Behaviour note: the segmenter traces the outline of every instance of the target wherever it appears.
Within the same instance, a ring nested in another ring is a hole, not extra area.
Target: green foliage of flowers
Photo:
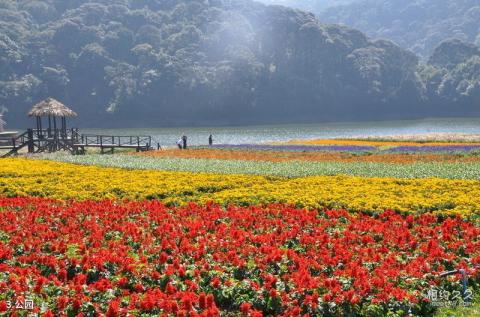
[[[466,163],[449,163],[423,162],[411,164],[394,164],[370,162],[355,162],[351,163],[335,162],[314,162],[302,161],[280,162],[263,162],[236,160],[173,158],[162,158],[131,156],[124,155],[118,156],[87,155],[83,156],[74,156],[57,154],[43,156],[40,158],[72,163],[90,165],[96,165],[108,167],[117,167],[129,169],[144,169],[193,172],[202,173],[243,174],[268,175],[283,177],[300,177],[322,175],[328,176],[333,175],[347,175],[367,177],[384,177],[407,178],[411,179],[422,178],[467,179],[475,180],[480,179],[480,163],[476,162]]]

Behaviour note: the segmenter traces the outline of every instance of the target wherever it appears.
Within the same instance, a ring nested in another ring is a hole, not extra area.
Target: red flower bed
[[[32,297],[38,311],[41,302],[48,311],[44,315],[92,316],[103,314],[107,316],[173,315],[180,316],[218,316],[221,311],[253,316],[272,315],[299,316],[352,314],[374,316],[390,311],[423,314],[433,309],[423,295],[433,285],[441,284],[452,291],[462,289],[457,276],[447,279],[438,277],[438,272],[456,268],[471,268],[480,263],[480,227],[459,218],[449,218],[443,221],[429,215],[415,217],[386,212],[376,217],[339,211],[310,211],[279,205],[246,208],[190,205],[182,208],[168,208],[155,201],[115,203],[110,201],[63,203],[45,199],[0,199],[0,311],[8,310],[6,303]],[[470,269],[469,286],[478,287],[479,275]]]

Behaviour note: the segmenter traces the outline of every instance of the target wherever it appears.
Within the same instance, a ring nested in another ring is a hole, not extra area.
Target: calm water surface
[[[480,134],[480,118],[472,119],[458,119],[434,119],[403,121],[364,122],[358,123],[333,123],[290,125],[248,126],[238,127],[168,128],[115,129],[85,129],[80,131],[84,133],[91,133],[109,135],[149,135],[153,137],[155,143],[159,143],[163,146],[175,146],[176,141],[183,135],[187,135],[189,144],[194,145],[204,145],[208,143],[208,135],[213,134],[215,143],[234,144],[257,143],[284,141],[295,139],[330,138],[336,138],[362,136],[383,136],[403,134],[446,133],[457,133]]]

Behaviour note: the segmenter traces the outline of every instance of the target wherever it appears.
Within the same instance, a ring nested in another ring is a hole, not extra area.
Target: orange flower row
[[[471,162],[480,161],[480,157],[469,157],[451,154],[407,154],[403,153],[397,154],[384,154],[362,155],[354,154],[343,152],[286,152],[234,150],[202,149],[193,149],[189,150],[166,150],[147,152],[136,154],[137,155],[156,157],[193,158],[212,159],[239,160],[268,161],[271,162],[281,162],[298,160],[299,161],[308,161],[325,162],[329,161],[344,162],[368,162],[389,163],[408,164],[418,162]]]

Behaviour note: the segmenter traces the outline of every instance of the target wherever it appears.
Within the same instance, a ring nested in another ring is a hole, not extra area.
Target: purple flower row
[[[344,145],[320,146],[298,145],[275,145],[253,144],[238,144],[234,145],[224,144],[220,144],[216,145],[213,145],[212,148],[221,149],[255,150],[276,151],[300,151],[304,152],[327,151],[334,151],[357,152],[370,152],[378,150],[373,146],[366,146]]]
[[[431,153],[454,152],[468,152],[476,150],[480,150],[480,145],[458,145],[436,146],[400,146],[382,150],[374,146],[339,145],[318,146],[304,145],[278,145],[256,144],[218,144],[210,147],[210,148],[230,150],[253,150],[276,151],[296,151],[305,152],[328,151],[351,152],[363,152],[398,153]]]
[[[409,153],[422,152],[426,153],[449,152],[468,152],[476,150],[480,150],[480,145],[448,145],[446,146],[400,146],[388,149],[384,152],[395,153]]]

